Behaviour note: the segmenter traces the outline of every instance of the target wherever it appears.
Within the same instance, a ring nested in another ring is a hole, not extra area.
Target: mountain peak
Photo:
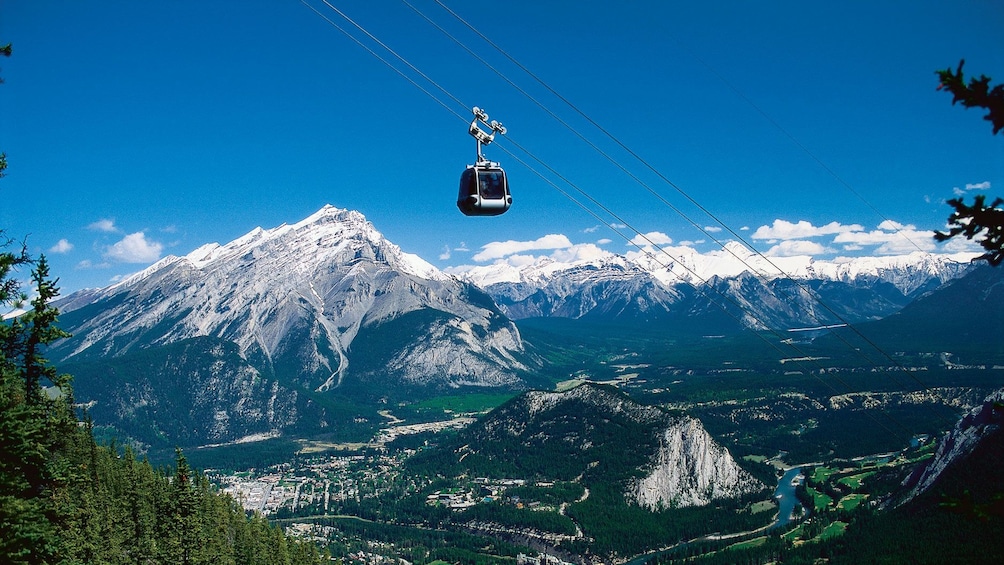
[[[257,360],[261,372],[271,373],[281,366],[286,382],[323,391],[340,386],[352,357],[358,379],[395,378],[416,385],[432,382],[434,386],[522,386],[516,371],[522,369],[523,346],[517,329],[481,294],[385,239],[361,213],[327,205],[303,220],[269,229],[258,227],[226,244],[208,243],[181,257],[169,256],[119,284],[88,295],[85,300],[69,300],[60,305],[76,336],[58,347],[64,358],[123,355],[139,349],[170,344],[197,337],[213,337],[236,343],[240,357]],[[379,336],[396,331],[408,336],[420,335],[419,341],[386,343]],[[88,315],[78,314],[74,326],[75,310],[96,302],[107,305]],[[361,343],[354,340],[362,333],[367,337]],[[435,338],[416,332],[418,326]]]
[[[338,208],[327,203],[321,209],[302,220],[291,225],[284,223],[270,230],[258,227],[224,245],[209,243],[201,246],[181,258],[197,269],[204,269],[220,262],[244,255],[261,246],[275,245],[278,240],[284,241],[281,245],[291,252],[299,250],[305,252],[304,257],[315,256],[320,249],[337,247],[346,241],[353,240],[388,246],[394,250],[391,254],[399,254],[398,248],[386,240],[360,212]],[[434,270],[423,268],[409,270],[413,274],[435,276]],[[161,265],[163,260],[142,273],[147,275]],[[174,262],[179,259],[172,256],[168,262]],[[404,262],[408,264],[414,263],[410,259]]]
[[[326,204],[316,212],[292,226],[294,230],[303,228],[307,226],[321,224],[340,224],[346,227],[353,227],[375,231],[371,223],[367,221],[364,215],[357,211],[339,208],[329,204]]]

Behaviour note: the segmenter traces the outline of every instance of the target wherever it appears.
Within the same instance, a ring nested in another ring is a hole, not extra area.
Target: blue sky
[[[1004,5],[998,2],[750,2],[442,1],[547,84],[545,89],[432,0],[331,2],[449,93],[441,92],[318,0],[307,2],[362,40],[439,98],[449,110],[385,65],[299,1],[93,1],[0,0],[0,43],[13,42],[14,55],[0,62],[0,148],[9,157],[8,175],[0,181],[0,229],[48,258],[64,292],[108,284],[169,254],[183,255],[208,242],[226,243],[258,226],[268,228],[301,220],[327,204],[361,211],[390,241],[442,268],[596,248],[624,254],[639,231],[654,240],[710,252],[737,233],[766,255],[809,254],[823,258],[947,249],[930,241],[929,232],[942,227],[950,209],[943,202],[958,193],[1004,195],[1004,136],[993,136],[982,112],[951,105],[949,93],[937,92],[935,71],[966,59],[966,71],[1004,80]],[[466,218],[454,206],[459,175],[476,154],[466,123],[475,104],[508,126],[508,133],[485,151],[507,169],[515,201],[508,214],[492,218]],[[643,165],[549,91],[556,91],[647,163]],[[448,31],[496,70],[490,69],[417,13],[415,9]],[[585,211],[550,183],[573,195],[596,214]],[[579,133],[571,132],[549,114],[556,114]],[[617,217],[583,198],[578,188]]]

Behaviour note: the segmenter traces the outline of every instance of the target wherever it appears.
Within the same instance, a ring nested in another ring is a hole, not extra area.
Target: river
[[[792,513],[796,507],[800,504],[795,494],[796,486],[792,484],[792,481],[801,474],[801,467],[792,467],[785,472],[778,482],[778,484],[773,494],[778,506],[778,515],[776,521],[767,529],[773,529],[786,526],[792,519]]]
[[[674,546],[641,554],[627,561],[624,565],[644,565],[650,560],[660,554],[680,548],[692,543],[702,541],[720,541],[754,535],[787,526],[792,520],[792,513],[796,506],[801,506],[795,494],[796,487],[791,481],[801,474],[801,467],[793,467],[786,470],[780,478],[773,494],[775,500],[778,505],[778,514],[774,522],[766,526],[753,530],[728,534],[710,534],[676,544]]]

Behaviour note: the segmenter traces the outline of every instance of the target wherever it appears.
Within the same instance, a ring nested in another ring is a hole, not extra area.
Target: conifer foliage
[[[117,564],[135,563],[150,564],[277,565],[321,563],[315,544],[291,541],[259,515],[249,517],[232,499],[214,492],[204,476],[192,470],[179,450],[174,473],[154,469],[147,460],[138,461],[131,449],[96,445],[89,418],[78,422],[69,375],[60,375],[42,354],[47,345],[69,335],[57,327],[58,310],[50,305],[60,292],[44,257],[31,258],[24,243],[19,246],[0,229],[0,345],[0,564]],[[17,276],[30,267],[33,292],[30,303]],[[6,155],[0,152],[0,178],[7,167]],[[0,46],[0,55],[11,56],[11,45]]]
[[[966,205],[961,197],[946,201],[954,210],[947,220],[950,228],[947,232],[936,231],[934,236],[937,241],[946,241],[961,234],[969,240],[976,239],[987,252],[979,258],[986,259],[992,266],[999,266],[1004,260],[1004,208],[999,208],[1004,202],[1003,198],[997,198],[987,206],[985,195],[976,195],[972,205]],[[984,119],[991,121],[994,136],[1004,128],[1004,85],[1000,84],[990,88],[991,78],[983,75],[978,78],[971,78],[967,85],[963,73],[964,59],[954,73],[950,68],[937,71],[939,78],[938,90],[946,90],[953,95],[952,104],[960,102],[967,108],[975,107],[987,109],[987,113]]]
[[[27,304],[14,277],[18,268],[32,267],[34,298],[25,312],[0,324],[0,562],[16,564],[67,563],[228,564],[275,565],[321,562],[316,545],[290,540],[260,516],[249,517],[235,501],[212,490],[206,478],[190,468],[179,450],[174,471],[153,468],[147,460],[138,460],[130,449],[96,445],[89,420],[77,422],[69,376],[59,375],[41,354],[46,345],[66,335],[56,327],[58,312],[49,304],[59,291],[43,256],[34,261],[23,251],[11,253],[9,240],[0,255],[0,305],[4,311]]]

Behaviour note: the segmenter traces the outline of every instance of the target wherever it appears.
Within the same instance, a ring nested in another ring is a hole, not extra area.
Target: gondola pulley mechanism
[[[506,134],[506,128],[499,122],[495,120],[490,121],[486,112],[478,107],[473,108],[474,119],[470,125],[469,132],[477,141],[477,159],[474,165],[468,165],[461,176],[457,204],[461,212],[468,216],[493,216],[502,214],[507,211],[512,201],[505,172],[498,162],[489,161],[482,155],[482,145],[487,145],[492,142],[496,133]],[[482,123],[488,131],[482,129]]]

